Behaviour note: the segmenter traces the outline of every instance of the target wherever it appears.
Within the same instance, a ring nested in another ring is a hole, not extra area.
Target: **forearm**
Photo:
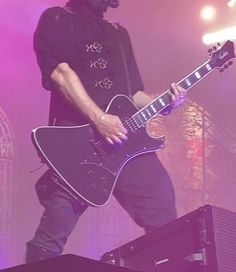
[[[133,97],[133,101],[136,107],[141,108],[142,108],[148,104],[153,100],[153,97],[150,95],[142,91],[139,91],[135,93]]]
[[[51,78],[56,85],[62,96],[74,107],[81,113],[86,116],[94,123],[101,118],[104,113],[89,96],[86,91],[84,87],[77,74],[71,69],[67,63],[60,63],[57,67],[52,73]]]
[[[141,108],[145,107],[148,104],[153,101],[155,97],[144,92],[140,91],[139,91],[133,96],[133,100],[136,107]],[[167,108],[166,108],[161,112],[160,113],[160,114],[165,115],[169,114],[171,110],[170,109],[168,106]]]
[[[95,125],[99,133],[111,144],[115,142],[122,143],[122,141],[127,139],[126,135],[127,131],[118,116],[112,115],[108,113],[104,113],[96,104],[90,97],[86,91],[78,75],[71,69],[67,63],[60,63],[56,69],[52,72],[51,77],[53,81],[56,85],[59,91],[64,98],[80,112],[89,118],[91,122]]]

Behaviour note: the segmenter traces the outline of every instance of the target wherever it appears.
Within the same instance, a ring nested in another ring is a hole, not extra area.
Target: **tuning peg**
[[[217,45],[219,47],[221,47],[221,43],[218,42]]]
[[[217,51],[217,46],[213,46],[213,50],[216,51]]]
[[[221,73],[224,72],[224,68],[220,68],[219,70]]]
[[[233,61],[229,61],[228,64],[228,65],[232,65],[233,63]]]
[[[213,51],[213,49],[211,48],[210,49],[209,47],[208,52],[210,55]]]
[[[224,69],[227,69],[229,65],[227,64],[225,64],[224,67]]]

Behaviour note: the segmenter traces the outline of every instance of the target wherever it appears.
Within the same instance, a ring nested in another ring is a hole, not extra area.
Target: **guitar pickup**
[[[93,147],[98,154],[103,158],[107,155],[106,148],[106,144],[104,140],[102,139],[98,141],[91,140],[90,142]]]

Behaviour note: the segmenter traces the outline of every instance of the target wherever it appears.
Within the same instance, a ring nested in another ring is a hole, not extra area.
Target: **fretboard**
[[[150,103],[133,115],[132,117],[138,127],[141,127],[152,118],[159,113],[169,106],[170,102],[171,90],[169,89]],[[208,60],[208,61],[198,68],[193,72],[179,82],[177,84],[184,88],[186,90],[188,90],[207,75],[209,73],[213,70],[211,63],[211,60]]]

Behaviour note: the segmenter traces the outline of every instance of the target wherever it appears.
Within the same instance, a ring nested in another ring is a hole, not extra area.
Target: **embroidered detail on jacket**
[[[107,77],[105,78],[104,79],[100,81],[96,81],[95,86],[96,87],[100,87],[106,89],[110,89],[114,83]]]
[[[93,43],[89,45],[90,44],[86,44],[86,51],[89,52],[97,53],[101,53],[103,49],[103,45],[97,42],[93,42]]]
[[[97,59],[99,60],[92,62],[91,60],[90,63],[90,68],[102,69],[106,69],[108,64],[108,62],[102,58]]]

